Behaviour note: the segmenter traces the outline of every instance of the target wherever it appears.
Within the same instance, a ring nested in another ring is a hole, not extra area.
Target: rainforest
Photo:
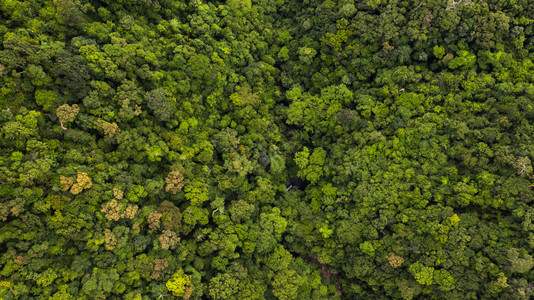
[[[534,2],[524,0],[104,0],[0,0],[0,299],[88,300],[93,299],[281,299],[532,299],[534,290]]]

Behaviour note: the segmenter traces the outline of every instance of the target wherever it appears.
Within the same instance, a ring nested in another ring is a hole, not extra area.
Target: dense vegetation
[[[526,0],[239,0],[217,1],[195,0],[1,0],[0,13],[0,299],[310,299],[432,298],[437,299],[529,299],[534,293],[534,209],[533,205],[534,105],[534,2]]]

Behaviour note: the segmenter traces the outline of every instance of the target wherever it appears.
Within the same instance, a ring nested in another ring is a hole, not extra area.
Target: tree
[[[147,93],[145,99],[149,108],[154,114],[157,119],[161,121],[168,121],[175,112],[175,107],[173,103],[169,100],[167,96],[167,92],[162,88],[158,88]]]
[[[93,184],[91,179],[86,172],[78,172],[75,179],[71,177],[67,177],[61,176],[60,184],[62,185],[62,189],[65,191],[69,191],[73,194],[76,195],[82,192],[83,190],[91,188]]]
[[[178,170],[174,170],[170,172],[165,180],[167,184],[165,188],[165,191],[170,192],[173,194],[175,194],[183,188],[184,184],[184,178],[180,171]]]
[[[56,115],[60,121],[61,127],[64,131],[68,129],[63,126],[68,123],[73,122],[77,114],[79,113],[80,109],[78,105],[77,104],[73,104],[72,106],[65,104],[63,105],[62,105],[56,109]]]
[[[239,201],[234,201],[230,206],[229,210],[231,217],[232,221],[239,223],[239,222],[248,220],[256,208],[254,204],[248,203],[247,201],[243,200],[237,200]]]
[[[85,295],[90,296],[95,296],[100,297],[111,292],[115,283],[119,280],[120,277],[116,269],[112,269],[106,270],[97,268],[93,268],[91,275],[88,279],[83,285],[81,290]]]
[[[96,124],[98,127],[98,128],[102,130],[104,134],[110,138],[116,137],[115,136],[116,134],[120,132],[120,130],[119,126],[115,123],[110,123],[99,119]]]
[[[175,296],[179,297],[184,296],[187,286],[188,288],[191,284],[191,277],[190,275],[186,275],[182,269],[179,269],[177,272],[172,275],[170,279],[166,282],[166,286],[169,291]]]
[[[404,260],[402,257],[398,256],[393,253],[390,253],[387,257],[389,263],[393,268],[397,268],[401,266],[403,264]]]
[[[214,299],[226,299],[233,298],[238,293],[239,279],[235,278],[228,274],[219,273],[218,275],[214,277],[210,280],[209,291],[209,295]]]
[[[418,282],[423,285],[431,285],[433,282],[434,272],[434,268],[432,267],[427,267],[420,263],[421,262],[417,262],[411,265],[410,264],[409,270],[412,274],[416,280]]]
[[[164,230],[162,234],[159,238],[160,243],[161,247],[163,250],[174,249],[179,241],[180,241],[180,239],[175,232],[168,230]]]
[[[289,269],[284,269],[284,270],[277,272],[273,279],[272,284],[273,289],[272,291],[275,296],[279,299],[285,300],[288,299],[298,299],[298,287],[304,283],[304,279],[293,270]]]
[[[303,151],[295,153],[295,161],[300,170],[298,174],[299,177],[304,178],[312,183],[316,183],[323,175],[323,166],[325,162],[326,156],[326,151],[322,148],[315,148],[311,156],[308,147],[303,147]]]
[[[531,256],[526,253],[521,253],[518,249],[512,248],[508,250],[507,260],[510,262],[510,271],[513,273],[525,273],[534,267],[534,262]]]

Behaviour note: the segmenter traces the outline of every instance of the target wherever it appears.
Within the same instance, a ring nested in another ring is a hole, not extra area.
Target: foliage
[[[168,290],[175,296],[184,296],[186,287],[190,285],[191,283],[191,276],[189,275],[185,275],[182,269],[180,269],[174,274],[172,276],[167,282],[166,285]]]
[[[530,299],[534,293],[534,208],[534,123],[534,34],[533,5],[528,1],[387,1],[383,0],[301,1],[53,0],[0,0],[0,285],[0,299],[166,299],[170,297],[192,299]]]

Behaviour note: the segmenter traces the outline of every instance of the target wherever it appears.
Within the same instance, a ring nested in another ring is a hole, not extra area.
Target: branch
[[[61,127],[63,130],[67,130],[69,129],[65,128],[61,120],[59,120],[61,125]]]
[[[463,2],[463,0],[457,0],[459,1],[452,0],[452,3],[446,10],[454,9],[455,7]]]

